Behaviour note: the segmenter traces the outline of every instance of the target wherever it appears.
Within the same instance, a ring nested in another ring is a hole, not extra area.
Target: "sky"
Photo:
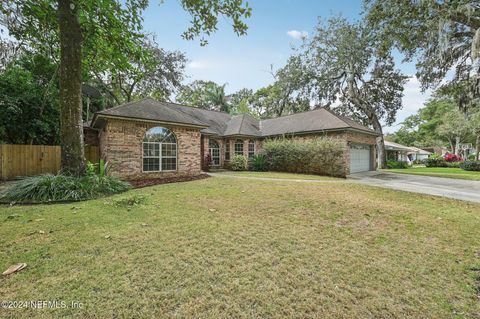
[[[238,37],[227,20],[221,17],[217,32],[208,38],[209,45],[202,47],[199,40],[188,41],[182,39],[181,34],[190,26],[190,15],[181,8],[179,1],[171,0],[153,0],[144,14],[144,26],[147,31],[152,33],[161,47],[168,50],[178,50],[184,52],[189,60],[186,71],[188,82],[195,80],[210,80],[220,84],[227,83],[226,90],[227,95],[243,88],[247,88],[255,90],[272,83],[273,78],[269,70],[284,66],[288,58],[301,43],[301,38],[312,34],[319,18],[327,18],[333,15],[341,15],[353,21],[359,19],[362,11],[362,0],[252,0],[248,2],[252,10],[252,17],[246,20],[249,27],[247,35]],[[403,63],[400,55],[396,54],[395,58],[398,68],[411,77],[405,86],[402,110],[398,112],[396,124],[383,128],[387,132],[392,132],[398,129],[401,122],[408,116],[416,112],[429,97],[430,92],[421,93],[419,81],[415,77],[415,67],[413,63]]]

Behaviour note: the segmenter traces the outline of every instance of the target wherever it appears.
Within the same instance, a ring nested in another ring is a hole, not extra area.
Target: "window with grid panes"
[[[248,146],[248,158],[252,158],[254,156],[255,152],[255,141],[251,140],[250,139]]]
[[[244,143],[243,145],[243,140],[238,139],[238,140],[235,141],[234,148],[235,155],[243,155],[243,149]]]
[[[177,168],[177,143],[175,135],[169,129],[161,127],[154,127],[147,131],[144,136],[143,143],[143,171],[149,172],[150,171],[175,171]]]

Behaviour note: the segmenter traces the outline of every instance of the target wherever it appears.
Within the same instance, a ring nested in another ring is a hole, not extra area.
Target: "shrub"
[[[336,139],[323,137],[319,137],[306,141],[300,141],[293,139],[283,139],[269,140],[264,143],[263,149],[267,158],[268,165],[270,170],[298,173],[308,173],[338,176],[344,176],[345,170],[343,158],[344,158],[345,146],[342,142]]]
[[[96,198],[105,195],[122,192],[130,189],[131,185],[114,177],[108,176],[88,175],[80,177],[71,176],[59,174],[59,175],[48,174],[24,178],[16,182],[10,187],[0,194],[0,199],[17,202],[40,202],[63,201],[77,201]]]
[[[467,161],[460,163],[460,168],[467,171],[480,171],[480,161]]]
[[[202,169],[207,172],[209,171],[212,164],[212,158],[210,154],[211,153],[207,153],[204,158],[203,167]]]
[[[409,167],[409,166],[408,162],[404,161],[387,160],[387,168],[390,169],[405,169]]]
[[[455,162],[462,161],[462,158],[459,156],[455,154],[448,153],[444,155],[444,160],[448,162]]]
[[[257,154],[252,157],[250,164],[251,165],[251,169],[255,171],[265,171],[268,169],[267,164],[267,157],[263,154]]]
[[[235,171],[240,171],[247,170],[248,166],[248,163],[246,158],[242,155],[234,155],[231,159],[230,164],[230,168]]]
[[[447,167],[447,163],[444,158],[437,154],[432,154],[429,158],[425,159],[425,163],[426,167]]]
[[[420,165],[425,164],[425,160],[424,160],[417,159],[413,161],[413,164],[416,165]]]
[[[447,162],[447,167],[452,168],[459,168],[461,163],[463,162],[454,161],[456,162]]]
[[[85,169],[86,173],[87,176],[91,176],[95,175],[95,170],[96,170],[95,166],[92,162],[88,161],[87,161]]]

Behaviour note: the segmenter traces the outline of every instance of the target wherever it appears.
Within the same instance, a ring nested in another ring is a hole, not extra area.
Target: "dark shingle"
[[[328,110],[321,108],[309,111],[260,121],[247,114],[231,116],[227,113],[201,109],[172,103],[156,101],[149,98],[138,101],[124,104],[95,114],[94,120],[99,116],[116,116],[126,118],[142,119],[204,127],[201,132],[205,134],[211,134],[221,136],[229,136],[238,135],[263,137],[287,134],[315,132],[329,130],[353,129],[369,133],[376,134],[373,130],[362,125],[350,119],[335,114]]]
[[[260,121],[260,129],[263,136],[269,136],[305,132],[312,132],[328,130],[349,129],[355,129],[371,133],[375,133],[374,131],[353,121],[339,116],[323,108],[313,110],[265,120]]]
[[[236,115],[232,117],[230,121],[227,123],[227,127],[223,133],[224,136],[240,135],[251,136],[261,136],[261,133],[259,129],[259,121],[251,116],[247,114],[239,114],[241,115]]]
[[[139,101],[123,104],[107,110],[97,112],[95,116],[102,115],[141,119],[160,121],[175,123],[188,124],[195,126],[202,126],[206,127],[209,125],[184,112],[183,112],[177,107],[170,103],[157,101],[148,98]]]

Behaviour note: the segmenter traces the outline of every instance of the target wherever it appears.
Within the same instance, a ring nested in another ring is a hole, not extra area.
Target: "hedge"
[[[386,164],[388,169],[405,169],[409,167],[409,166],[408,162],[404,161],[402,161],[388,160]]]
[[[448,167],[448,163],[441,157],[432,156],[426,159],[425,160],[425,166],[428,167]]]
[[[465,161],[460,164],[460,168],[467,171],[480,171],[480,161]]]
[[[319,137],[309,140],[281,139],[267,140],[263,146],[263,151],[266,156],[269,170],[296,173],[307,173],[323,175],[340,176],[345,176],[345,165],[344,160],[345,148],[345,144],[337,139],[325,137]]]

